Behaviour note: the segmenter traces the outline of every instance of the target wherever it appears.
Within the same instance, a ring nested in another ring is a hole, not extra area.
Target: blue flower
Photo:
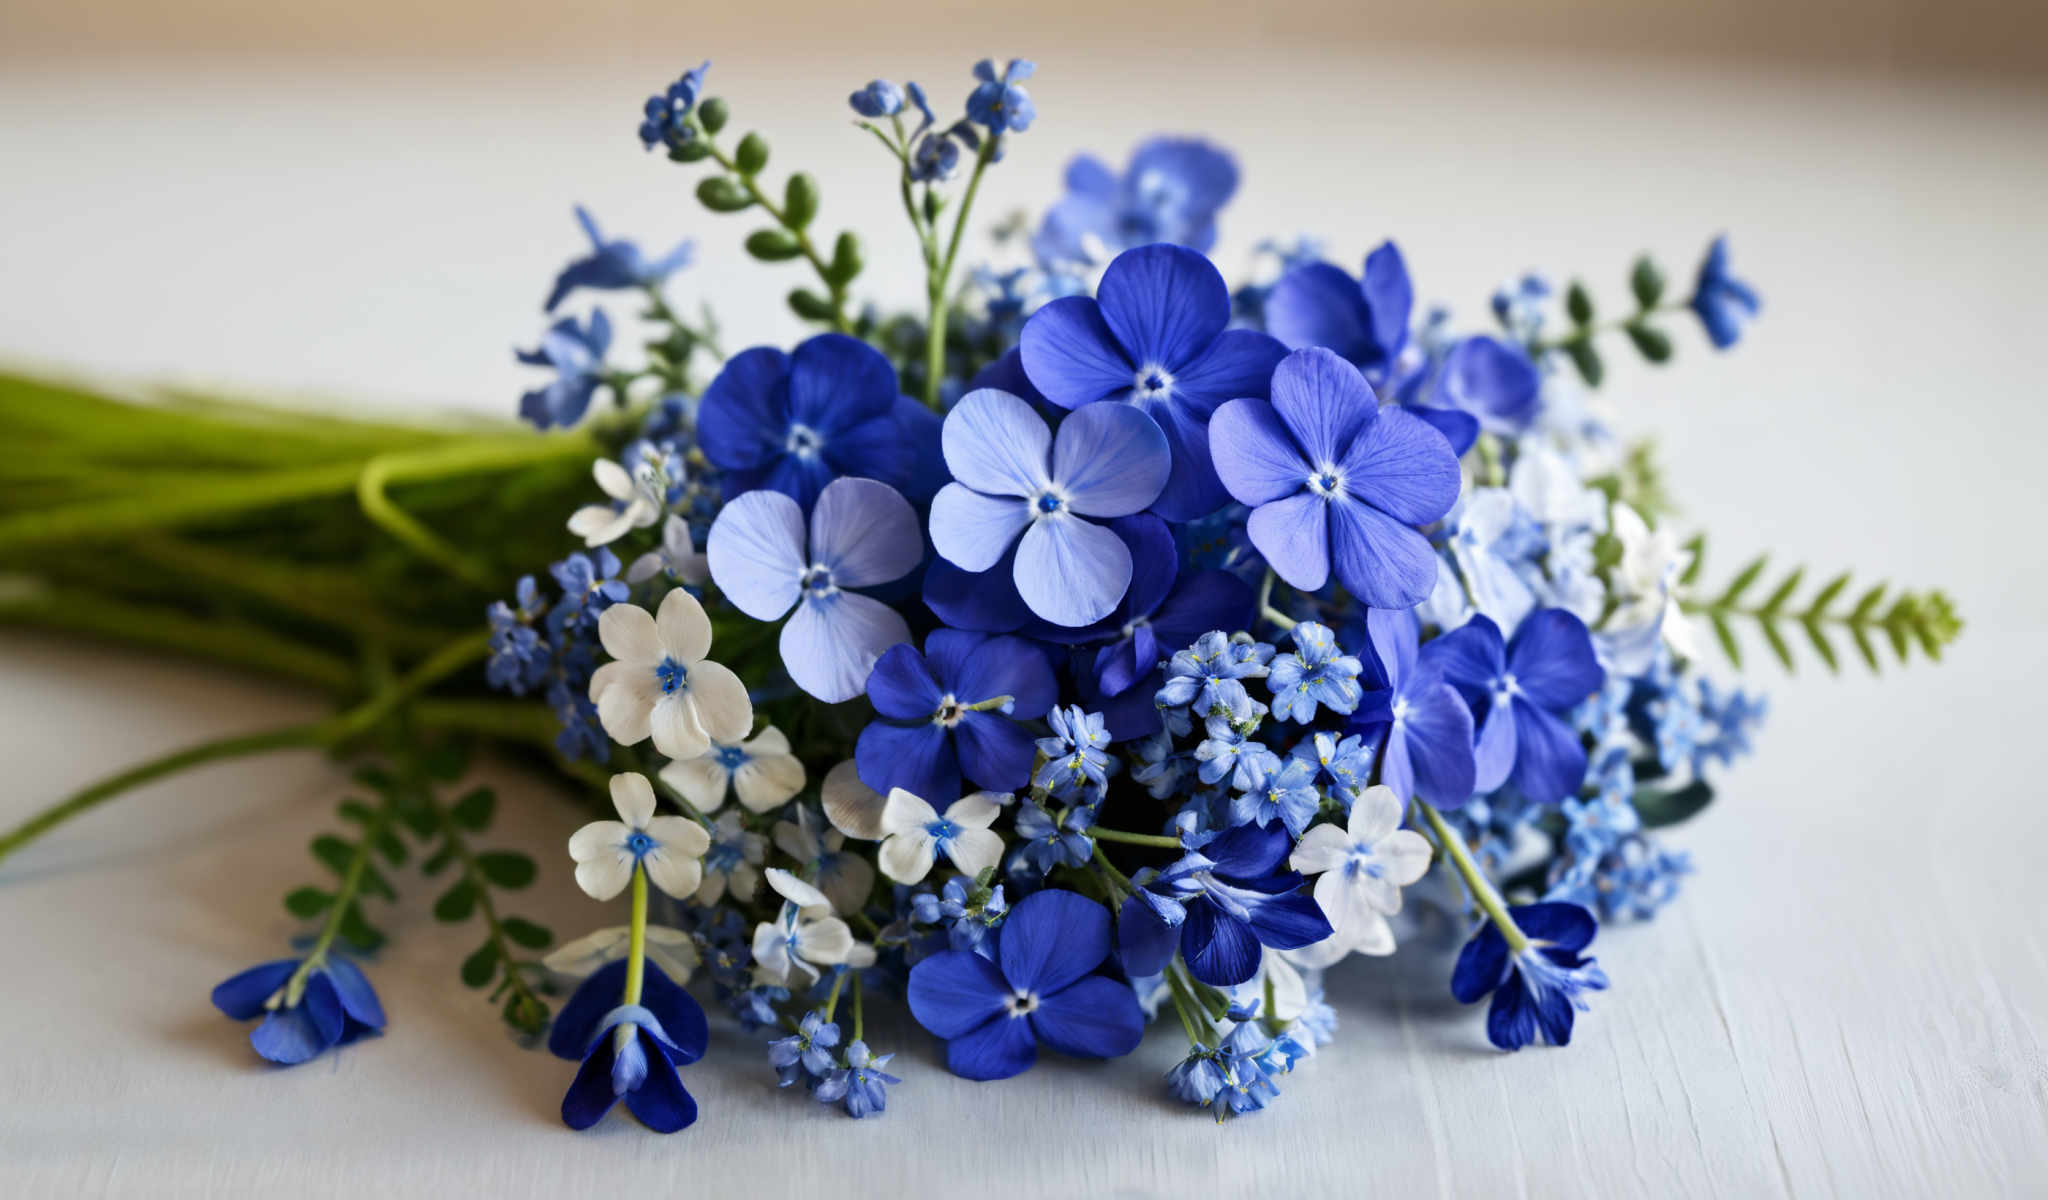
[[[628,964],[624,958],[597,970],[580,985],[556,1019],[547,1046],[557,1057],[582,1063],[560,1109],[566,1125],[579,1130],[591,1127],[620,1099],[650,1130],[672,1133],[696,1121],[697,1104],[683,1086],[675,1067],[699,1060],[708,1046],[708,1022],[699,1004],[651,963],[646,964],[640,1005],[620,1005]]]
[[[1212,459],[1210,417],[1226,400],[1268,396],[1268,382],[1286,350],[1265,333],[1228,329],[1231,302],[1223,278],[1202,254],[1177,245],[1150,245],[1121,253],[1105,271],[1095,299],[1071,295],[1045,304],[1027,321],[1020,339],[1021,362],[1036,387],[1060,407],[1086,412],[1100,401],[1121,401],[1142,410],[1163,430],[1171,455],[1171,472],[1153,508],[1168,521],[1189,521],[1209,514],[1229,500]]]
[[[1144,785],[1154,799],[1164,799],[1178,791],[1187,769],[1187,758],[1175,750],[1172,737],[1162,729],[1138,741],[1135,748],[1141,765],[1134,766],[1131,777],[1134,782]]]
[[[670,275],[688,265],[694,255],[694,243],[686,238],[662,258],[649,261],[635,243],[621,239],[607,242],[592,217],[582,206],[576,206],[575,215],[594,248],[590,255],[573,261],[559,274],[544,305],[544,311],[553,311],[569,293],[579,287],[603,290],[656,287]]]
[[[1535,366],[1521,348],[1485,335],[1463,338],[1450,349],[1442,365],[1435,395],[1476,418],[1483,429],[1514,436],[1526,430],[1537,413],[1540,379]]]
[[[705,390],[698,412],[699,444],[706,457],[724,472],[727,498],[762,487],[781,492],[808,509],[828,481],[844,475],[867,476],[899,487],[906,483],[914,453],[904,439],[896,411],[899,397],[895,372],[881,353],[862,341],[840,334],[823,334],[805,340],[789,355],[770,347],[755,347],[733,356]]]
[[[912,1013],[923,1027],[947,1042],[948,1069],[965,1078],[983,1080],[1007,1078],[1022,1073],[1035,1063],[1039,1041],[1074,1058],[1112,1058],[1131,1052],[1142,1038],[1145,1019],[1130,985],[1094,972],[1111,956],[1111,921],[1106,908],[1069,890],[1045,890],[1024,899],[1011,909],[998,934],[995,959],[949,950],[921,961],[910,972],[907,994]]]
[[[261,1057],[278,1064],[294,1065],[310,1060],[330,1048],[382,1030],[387,1019],[368,978],[352,963],[331,953],[302,974],[303,959],[286,959],[266,963],[230,977],[212,989],[211,1000],[226,1016],[243,1022],[261,1016],[263,1022],[250,1032],[250,1043]]]
[[[1593,960],[1579,954],[1593,939],[1598,927],[1591,913],[1577,904],[1549,902],[1509,908],[1509,915],[1530,941],[1522,952],[1512,955],[1500,930],[1490,920],[1465,944],[1454,969],[1451,992],[1460,1003],[1471,1004],[1492,993],[1487,1025],[1489,1041],[1502,1050],[1517,1050],[1542,1037],[1558,1047],[1570,1043],[1575,1011],[1587,1008],[1583,992],[1606,989],[1609,980]]]
[[[1512,283],[1497,289],[1491,299],[1491,308],[1502,327],[1518,340],[1531,343],[1539,338],[1544,322],[1543,305],[1553,293],[1553,286],[1542,276],[1526,272]]]
[[[1768,701],[1765,697],[1751,695],[1739,689],[1723,690],[1703,675],[1698,681],[1700,714],[1704,736],[1698,739],[1692,759],[1692,769],[1696,775],[1701,773],[1706,762],[1715,761],[1724,766],[1751,752],[1753,733],[1768,714]]]
[[[860,780],[883,795],[898,787],[945,804],[962,794],[962,775],[984,788],[1012,791],[1028,783],[1034,756],[1033,735],[1019,723],[1045,715],[1057,698],[1057,682],[1042,652],[1024,640],[939,629],[927,637],[923,655],[907,643],[892,647],[879,658],[866,684],[878,718],[861,732],[855,749]]]
[[[826,1076],[816,1088],[816,1098],[825,1104],[841,1100],[849,1116],[858,1119],[882,1113],[886,1107],[885,1087],[901,1083],[900,1079],[884,1070],[894,1055],[873,1056],[864,1041],[856,1040],[846,1048],[845,1065]]]
[[[1293,841],[1278,825],[1246,824],[1217,835],[1145,884],[1122,905],[1118,919],[1120,962],[1133,977],[1163,971],[1177,946],[1194,977],[1217,988],[1242,984],[1257,972],[1263,948],[1298,949],[1329,937],[1333,929],[1314,898],[1301,892],[1301,875],[1281,869]]]
[[[486,664],[487,681],[492,688],[520,695],[545,683],[553,664],[551,650],[531,624],[544,613],[544,606],[533,576],[527,574],[518,580],[515,591],[516,609],[502,601],[493,602],[488,611],[490,657]]]
[[[1167,664],[1165,679],[1155,699],[1161,709],[1190,709],[1195,716],[1224,715],[1242,719],[1263,712],[1264,707],[1251,700],[1242,680],[1267,677],[1274,648],[1266,643],[1236,642],[1220,630],[1211,630],[1187,648],[1176,652]]]
[[[1314,785],[1317,768],[1314,763],[1290,755],[1276,770],[1261,773],[1251,787],[1232,798],[1231,819],[1236,824],[1281,822],[1291,835],[1299,837],[1316,814],[1322,798]]]
[[[1047,760],[1033,781],[1035,787],[1058,792],[1088,784],[1099,791],[1107,787],[1107,776],[1111,763],[1105,750],[1110,741],[1101,713],[1085,713],[1079,706],[1053,707],[1047,718],[1054,735],[1036,742],[1037,752]]]
[[[821,1012],[814,1010],[805,1013],[795,1033],[768,1043],[768,1058],[778,1075],[778,1087],[787,1087],[800,1080],[814,1089],[836,1065],[835,1050],[842,1036],[838,1026],[825,1020]]]
[[[738,609],[759,621],[774,621],[796,608],[780,639],[781,658],[793,681],[804,691],[831,704],[861,695],[872,667],[886,649],[909,640],[908,626],[895,608],[849,589],[888,584],[914,571],[924,554],[915,511],[893,487],[871,479],[839,478],[822,487],[807,523],[797,501],[776,490],[757,490],[728,501],[712,527],[706,547],[712,579]]]
[[[1292,654],[1278,655],[1271,661],[1267,683],[1273,697],[1272,712],[1275,717],[1305,724],[1313,720],[1319,703],[1339,715],[1354,712],[1362,693],[1357,678],[1364,668],[1357,657],[1343,654],[1331,629],[1317,622],[1302,622],[1293,627],[1290,635],[1297,648]]]
[[[966,394],[946,417],[942,433],[945,460],[955,479],[938,492],[931,507],[930,531],[937,553],[961,569],[975,573],[995,567],[1015,543],[1013,578],[1018,592],[1033,614],[1063,626],[1084,626],[1106,617],[1123,597],[1132,577],[1132,553],[1115,533],[1092,520],[1126,516],[1144,509],[1159,496],[1170,468],[1166,438],[1145,414],[1122,406],[1090,406],[1067,416],[1055,436],[1025,400],[993,388]]]
[[[1729,274],[1727,240],[1724,234],[1715,239],[1701,265],[1689,304],[1702,323],[1713,345],[1718,349],[1727,350],[1739,341],[1744,320],[1754,317],[1760,311],[1760,300],[1753,287]]]
[[[672,152],[679,149],[695,135],[687,120],[701,93],[704,77],[710,65],[708,61],[685,72],[661,94],[649,97],[643,107],[643,120],[638,134],[648,150],[665,144]]]
[[[1006,131],[1024,132],[1036,114],[1035,105],[1027,92],[1019,85],[1035,72],[1035,64],[1028,60],[1014,59],[1009,61],[999,76],[992,60],[985,59],[974,64],[973,75],[982,82],[969,94],[966,107],[969,118],[998,136]]]
[[[904,91],[893,83],[884,79],[875,79],[849,96],[849,104],[861,116],[873,119],[893,116],[901,112],[905,99]]]
[[[1413,527],[1441,519],[1457,499],[1460,483],[1459,464],[1448,443],[1423,422],[1398,408],[1382,409],[1356,367],[1327,349],[1309,348],[1291,353],[1272,374],[1272,400],[1236,399],[1218,409],[1210,425],[1216,469],[1231,494],[1254,510],[1247,524],[1252,541],[1278,575],[1297,590],[1314,593],[1335,577],[1356,600],[1375,609],[1407,609],[1427,598],[1436,579],[1436,560],[1427,539]]]
[[[1198,777],[1204,784],[1217,784],[1227,777],[1231,788],[1241,791],[1255,788],[1281,767],[1278,756],[1262,742],[1251,739],[1248,729],[1255,727],[1255,722],[1238,723],[1228,716],[1211,715],[1205,721],[1206,737],[1195,747],[1194,758],[1199,764]]]
[[[1072,809],[1058,822],[1036,803],[1026,803],[1019,807],[1016,819],[1016,831],[1022,842],[1013,854],[1012,863],[1021,863],[1043,875],[1057,866],[1083,867],[1091,860],[1093,842],[1084,831],[1092,822],[1092,810],[1084,806]]]
[[[1319,781],[1326,783],[1337,798],[1348,807],[1354,797],[1367,785],[1374,757],[1373,749],[1358,735],[1340,736],[1325,732],[1317,732],[1295,745],[1292,756],[1312,763],[1319,768]]]
[[[1379,778],[1404,803],[1417,796],[1444,809],[1464,804],[1473,794],[1475,778],[1472,713],[1458,693],[1443,677],[1441,664],[1431,655],[1418,655],[1419,626],[1411,611],[1374,609],[1366,615],[1374,689],[1364,696],[1349,728],[1369,738],[1380,758]]]
[[[1583,621],[1563,609],[1543,609],[1530,614],[1504,646],[1499,628],[1483,614],[1431,642],[1423,654],[1437,663],[1447,681],[1458,688],[1472,706],[1477,729],[1475,790],[1489,793],[1509,780],[1530,802],[1549,806],[1577,793],[1586,773],[1587,755],[1579,735],[1567,718],[1571,710],[1599,691],[1606,679]]]
[[[960,159],[960,146],[946,130],[924,133],[917,141],[911,152],[910,178],[915,182],[935,182],[949,179],[957,169]]]
[[[1152,243],[1173,243],[1206,254],[1216,242],[1216,215],[1231,198],[1239,183],[1239,170],[1231,154],[1207,142],[1195,138],[1156,137],[1138,146],[1121,176],[1090,154],[1077,155],[1065,169],[1065,195],[1046,213],[1031,245],[1040,259],[1050,263],[1094,264],[1104,256]]]
[[[529,365],[553,367],[558,376],[548,384],[521,396],[520,415],[541,430],[574,424],[585,414],[602,379],[603,359],[611,344],[612,330],[608,317],[601,309],[593,311],[586,325],[579,325],[574,318],[565,318],[551,326],[536,350],[516,352],[517,361]]]

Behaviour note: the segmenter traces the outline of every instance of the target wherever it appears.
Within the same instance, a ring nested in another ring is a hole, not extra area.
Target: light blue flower
[[[518,361],[527,365],[551,367],[558,373],[555,380],[521,396],[520,415],[541,430],[575,424],[586,412],[602,380],[604,360],[612,339],[612,327],[606,314],[600,309],[593,311],[586,325],[567,317],[551,326],[536,350],[515,352]]]
[[[1019,85],[1035,72],[1035,64],[1028,60],[1010,59],[999,75],[992,60],[984,59],[974,65],[973,74],[980,83],[969,96],[966,107],[969,118],[998,136],[1007,131],[1021,132],[1027,129],[1036,114],[1035,105],[1028,93]]]
[[[1086,713],[1078,706],[1054,707],[1047,717],[1054,736],[1037,740],[1037,750],[1046,760],[1034,779],[1034,786],[1056,793],[1086,784],[1100,791],[1107,786],[1107,775],[1112,765],[1105,751],[1110,739],[1101,713]]]
[[[648,260],[635,243],[622,239],[607,241],[589,212],[580,205],[575,208],[576,218],[592,245],[592,254],[573,261],[559,274],[544,305],[544,310],[552,312],[569,293],[578,288],[609,290],[657,287],[670,275],[687,266],[694,255],[694,243],[687,238],[659,259]]]
[[[1290,635],[1297,648],[1293,653],[1275,656],[1270,665],[1267,683],[1273,697],[1272,711],[1276,718],[1305,724],[1313,720],[1319,704],[1338,714],[1350,714],[1357,706],[1363,692],[1357,680],[1364,667],[1357,657],[1342,653],[1333,631],[1318,622],[1302,622],[1293,628]]]
[[[825,1020],[821,1012],[812,1009],[802,1017],[796,1033],[768,1043],[768,1058],[778,1075],[778,1087],[787,1087],[801,1080],[809,1088],[816,1088],[836,1064],[835,1050],[841,1040],[841,1032],[838,1026]]]
[[[844,1066],[826,1076],[816,1089],[817,1100],[826,1103],[842,1101],[849,1116],[858,1119],[882,1113],[886,1107],[886,1087],[900,1083],[901,1079],[884,1071],[894,1055],[873,1056],[864,1041],[856,1040],[847,1047]]]
[[[688,119],[698,100],[709,65],[709,60],[685,72],[661,94],[649,97],[643,107],[643,120],[639,128],[639,136],[647,150],[664,145],[673,153],[689,142],[695,132]]]
[[[901,112],[905,98],[903,90],[893,83],[884,79],[875,79],[849,96],[849,104],[861,116],[873,119],[893,116]]]
[[[1294,836],[1299,837],[1315,815],[1322,798],[1314,786],[1316,765],[1299,758],[1288,757],[1276,771],[1262,774],[1252,787],[1233,798],[1231,805],[1231,819],[1238,824],[1279,822]]]
[[[1255,727],[1255,721],[1241,724],[1226,716],[1210,716],[1205,722],[1206,738],[1195,748],[1194,757],[1199,764],[1198,776],[1203,783],[1214,784],[1227,780],[1231,788],[1241,791],[1257,787],[1270,774],[1280,769],[1280,758],[1266,745],[1251,738],[1247,726]]]
[[[1267,677],[1274,648],[1264,643],[1234,643],[1226,632],[1212,631],[1201,636],[1192,646],[1176,652],[1167,664],[1165,681],[1157,694],[1156,703],[1163,708],[1187,709],[1204,718],[1217,712],[1248,715],[1266,711],[1263,705],[1251,700],[1242,680]]]
[[[1138,146],[1121,175],[1090,154],[1077,155],[1065,169],[1065,195],[1047,212],[1032,242],[1034,252],[1048,263],[1096,264],[1108,256],[1142,245],[1171,242],[1207,254],[1216,242],[1216,215],[1234,194],[1240,177],[1236,161],[1227,151],[1197,138],[1156,137]]]
[[[1729,273],[1727,239],[1724,234],[1713,241],[1699,269],[1694,292],[1688,303],[1702,323],[1713,345],[1723,351],[1739,342],[1743,321],[1755,317],[1760,310],[1760,299],[1752,287]]]

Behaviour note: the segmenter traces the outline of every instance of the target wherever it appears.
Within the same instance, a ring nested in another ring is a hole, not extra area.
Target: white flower
[[[621,821],[601,820],[584,825],[569,840],[569,852],[578,865],[574,874],[580,887],[594,899],[607,900],[619,894],[630,882],[636,862],[645,866],[650,882],[671,896],[683,900],[699,887],[702,858],[710,843],[709,836],[699,823],[680,816],[656,816],[653,789],[643,774],[629,773],[612,776],[609,789]]]
[[[805,986],[818,980],[821,967],[847,963],[861,965],[873,963],[872,947],[858,947],[846,923],[832,914],[831,904],[822,892],[782,869],[772,868],[766,872],[771,887],[786,899],[777,921],[761,922],[755,930],[752,947],[758,981],[791,988],[800,975]]]
[[[753,723],[752,705],[744,685],[730,669],[705,658],[711,643],[711,625],[697,599],[678,587],[663,598],[657,618],[632,604],[614,604],[599,617],[599,638],[613,661],[596,669],[588,692],[608,735],[628,747],[652,736],[656,750],[671,759],[689,759],[703,753],[712,740],[735,743],[745,738]]]
[[[627,568],[627,582],[638,584],[664,572],[683,584],[696,585],[709,579],[708,559],[703,552],[696,550],[689,525],[681,516],[671,514],[664,524],[661,548],[642,554]]]
[[[806,776],[802,762],[792,755],[787,737],[770,725],[754,738],[735,745],[714,740],[699,757],[670,763],[660,771],[660,778],[702,812],[711,813],[724,806],[729,783],[743,806],[756,813],[766,813],[781,806],[803,788]]]
[[[1597,640],[1609,668],[1631,676],[1645,671],[1658,634],[1682,658],[1698,658],[1699,650],[1696,627],[1682,609],[1677,582],[1691,564],[1692,555],[1669,528],[1652,531],[1645,520],[1631,507],[1617,501],[1610,510],[1611,527],[1623,550],[1613,576],[1614,590],[1622,605],[1605,622],[1602,629],[1616,632]]]
[[[600,458],[593,463],[593,474],[598,486],[618,504],[580,507],[568,520],[568,531],[585,539],[586,545],[592,548],[608,544],[633,529],[651,527],[661,516],[665,489],[658,472],[644,465],[635,476],[612,459]]]
[[[952,803],[942,818],[924,799],[897,787],[887,795],[880,822],[884,837],[877,856],[883,873],[899,883],[915,884],[926,878],[939,854],[945,854],[961,872],[973,877],[998,863],[1004,850],[1001,837],[989,828],[1001,809],[987,792],[974,793]]]
[[[547,956],[542,962],[548,969],[562,975],[578,978],[586,977],[611,962],[624,958],[630,950],[630,926],[615,926],[597,930],[562,946]],[[677,985],[684,984],[700,961],[692,936],[682,930],[651,924],[645,928],[645,957]]]
[[[836,829],[821,829],[817,810],[807,805],[796,809],[797,821],[779,820],[773,829],[775,845],[803,865],[803,870],[829,899],[837,912],[849,914],[860,911],[874,883],[874,868],[859,855],[843,851],[845,836]]]
[[[878,841],[884,836],[881,821],[885,799],[860,780],[856,762],[850,759],[841,762],[829,770],[821,787],[821,799],[827,820],[842,834],[863,840]]]
[[[729,890],[734,897],[742,902],[751,901],[759,882],[759,866],[765,859],[767,840],[763,835],[746,831],[737,812],[729,812],[720,816],[714,825],[709,849],[705,857],[703,881],[694,898],[699,905],[715,905]]]
[[[1365,790],[1353,804],[1346,829],[1326,822],[1306,830],[1290,857],[1290,867],[1303,874],[1319,874],[1313,893],[1334,931],[1330,938],[1292,954],[1294,963],[1311,968],[1328,966],[1352,952],[1374,955],[1390,954],[1396,946],[1386,916],[1401,911],[1401,887],[1414,883],[1426,872],[1432,855],[1428,843],[1415,831],[1398,828],[1404,807],[1391,788],[1377,784]]]

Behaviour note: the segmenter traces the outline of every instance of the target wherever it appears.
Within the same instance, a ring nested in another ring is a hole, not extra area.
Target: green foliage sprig
[[[1605,362],[1594,343],[1600,333],[1621,330],[1642,359],[1657,366],[1668,362],[1674,353],[1672,339],[1652,318],[1684,308],[1683,301],[1667,301],[1668,284],[1664,273],[1647,254],[1638,257],[1630,272],[1629,287],[1633,308],[1623,317],[1605,322],[1598,321],[1598,311],[1590,293],[1582,282],[1575,280],[1567,288],[1565,310],[1572,329],[1559,338],[1534,342],[1528,347],[1531,353],[1563,352],[1588,387],[1598,388],[1605,378]]]
[[[1796,669],[1787,632],[1801,633],[1830,672],[1839,671],[1840,657],[1832,638],[1844,634],[1872,672],[1880,670],[1879,641],[1886,643],[1901,664],[1909,662],[1915,650],[1936,661],[1964,627],[1950,598],[1942,591],[1891,590],[1885,582],[1870,587],[1848,603],[1852,574],[1846,571],[1828,580],[1801,602],[1793,601],[1807,575],[1805,567],[1795,567],[1777,580],[1759,600],[1751,600],[1768,566],[1768,556],[1760,556],[1743,567],[1715,597],[1684,601],[1686,611],[1706,618],[1729,661],[1741,667],[1743,654],[1733,626],[1738,619],[1756,624],[1772,653],[1788,672]],[[1682,582],[1695,583],[1704,560],[1704,536],[1693,539],[1694,561]]]

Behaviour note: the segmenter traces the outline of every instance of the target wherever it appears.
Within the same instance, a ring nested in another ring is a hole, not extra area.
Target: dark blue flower
[[[1078,409],[1099,401],[1129,402],[1151,417],[1165,433],[1173,463],[1164,490],[1151,507],[1168,521],[1193,521],[1229,501],[1212,460],[1209,420],[1221,403],[1243,397],[1266,398],[1274,368],[1286,351],[1265,333],[1228,329],[1231,299],[1220,273],[1202,254],[1177,245],[1150,245],[1122,253],[1107,267],[1095,299],[1075,295],[1048,302],[1027,321],[1020,340],[1021,362],[1036,387],[1061,408]]]
[[[1498,627],[1485,615],[1474,616],[1467,624],[1433,640],[1422,652],[1470,702],[1478,730],[1475,752],[1475,790],[1488,793],[1510,781],[1530,801],[1549,806],[1577,793],[1586,773],[1587,753],[1567,714],[1599,690],[1606,679],[1586,627],[1578,617],[1562,609],[1540,609],[1525,618],[1512,639],[1504,644]]]
[[[864,1041],[856,1040],[846,1047],[844,1065],[825,1076],[816,1089],[816,1098],[823,1103],[841,1102],[849,1116],[859,1119],[882,1113],[886,1107],[886,1087],[899,1084],[902,1080],[884,1070],[893,1057],[892,1053],[874,1057]]]
[[[640,1004],[620,1004],[628,965],[623,959],[600,968],[580,985],[556,1019],[547,1044],[552,1054],[582,1064],[562,1103],[562,1118],[569,1127],[581,1130],[596,1124],[620,1098],[637,1118],[656,1132],[672,1133],[696,1121],[698,1106],[682,1084],[675,1067],[699,1060],[708,1046],[708,1022],[699,1004],[651,963],[646,964]]]
[[[1476,772],[1473,747],[1474,725],[1470,708],[1443,676],[1442,665],[1431,656],[1418,655],[1419,623],[1411,610],[1371,609],[1366,620],[1370,654],[1366,664],[1375,687],[1365,694],[1348,727],[1374,743],[1379,760],[1379,781],[1392,788],[1403,804],[1417,796],[1441,808],[1462,806],[1473,794]]]
[[[1276,718],[1307,724],[1313,719],[1319,704],[1340,715],[1354,712],[1362,692],[1357,680],[1364,667],[1357,657],[1343,654],[1331,629],[1317,622],[1303,622],[1294,626],[1289,635],[1297,647],[1293,653],[1275,656],[1271,662],[1267,682],[1273,698],[1272,711]]]
[[[900,487],[905,482],[914,457],[895,414],[899,397],[895,372],[881,353],[863,341],[841,334],[822,334],[804,341],[790,355],[769,347],[749,348],[730,359],[704,393],[698,410],[699,442],[706,457],[724,472],[727,499],[762,486],[789,495],[807,510],[828,481],[844,475],[866,476]]]
[[[1120,962],[1135,977],[1163,971],[1177,946],[1194,977],[1215,987],[1230,987],[1245,982],[1257,972],[1263,948],[1296,949],[1328,938],[1333,930],[1315,899],[1301,891],[1302,875],[1282,869],[1293,840],[1279,825],[1246,824],[1217,835],[1141,886],[1122,906],[1118,919]]]
[[[1583,992],[1606,989],[1609,980],[1593,960],[1578,953],[1592,942],[1598,927],[1591,913],[1577,904],[1549,902],[1509,908],[1509,915],[1530,942],[1521,952],[1512,954],[1499,928],[1488,920],[1465,945],[1454,968],[1451,989],[1456,1000],[1469,1005],[1492,993],[1487,1025],[1488,1039],[1501,1050],[1517,1050],[1542,1037],[1557,1047],[1569,1044],[1576,1012],[1587,1008]]]
[[[673,151],[687,143],[695,134],[687,119],[701,94],[704,77],[710,65],[708,61],[685,72],[661,94],[649,97],[643,107],[643,120],[639,128],[639,136],[648,150],[663,144]]]
[[[1035,64],[1028,60],[1014,59],[1009,61],[999,75],[992,60],[984,59],[974,65],[973,74],[980,83],[969,95],[966,106],[969,118],[998,136],[1006,131],[1023,132],[1036,115],[1035,105],[1028,93],[1019,85],[1035,72]]]
[[[231,977],[214,988],[210,999],[229,1018],[244,1021],[262,1016],[262,1023],[250,1032],[250,1043],[261,1057],[284,1066],[306,1062],[328,1049],[383,1030],[387,1018],[370,982],[353,963],[330,953],[301,975],[302,959],[286,959],[265,963]]]
[[[659,259],[648,260],[634,243],[622,239],[607,241],[592,217],[582,206],[576,206],[575,215],[594,248],[590,255],[572,261],[558,276],[544,305],[544,311],[551,311],[572,291],[578,288],[609,290],[656,287],[670,275],[688,265],[694,255],[694,243],[687,239]]]
[[[927,636],[923,655],[906,642],[892,647],[877,661],[866,688],[879,718],[862,730],[855,750],[861,782],[884,795],[899,786],[942,807],[962,794],[962,775],[983,788],[1008,791],[1023,787],[1029,780],[1035,749],[1031,732],[1019,723],[1043,716],[1057,700],[1057,683],[1042,651],[1021,639],[941,629]]]
[[[1145,1018],[1130,985],[1094,972],[1111,956],[1111,920],[1105,907],[1068,890],[1045,890],[1024,899],[1011,909],[997,934],[995,958],[948,950],[921,961],[910,972],[907,994],[912,1013],[923,1027],[947,1042],[947,1065],[956,1075],[977,1080],[1005,1079],[1021,1073],[1035,1063],[1039,1041],[1074,1058],[1112,1058],[1131,1052],[1142,1038]]]
[[[1157,137],[1138,146],[1121,176],[1090,154],[1077,155],[1065,169],[1065,195],[1047,212],[1032,242],[1039,259],[1056,264],[1093,264],[1121,251],[1156,243],[1173,243],[1206,254],[1216,241],[1216,215],[1235,193],[1240,171],[1230,153],[1195,138]]]
[[[1689,304],[1702,323],[1713,345],[1718,349],[1728,349],[1738,342],[1742,331],[1742,322],[1755,316],[1760,311],[1760,300],[1753,287],[1729,274],[1727,239],[1725,234],[1715,239],[1701,265]]]
[[[884,79],[875,79],[849,96],[849,104],[861,116],[873,119],[893,116],[901,112],[905,99],[904,91],[893,83]]]
[[[601,309],[593,311],[587,324],[581,325],[573,318],[565,318],[551,326],[536,350],[515,352],[519,362],[529,365],[553,367],[558,376],[545,386],[523,394],[519,414],[541,430],[574,424],[585,414],[602,379],[603,359],[611,344],[612,330],[608,317]]]

